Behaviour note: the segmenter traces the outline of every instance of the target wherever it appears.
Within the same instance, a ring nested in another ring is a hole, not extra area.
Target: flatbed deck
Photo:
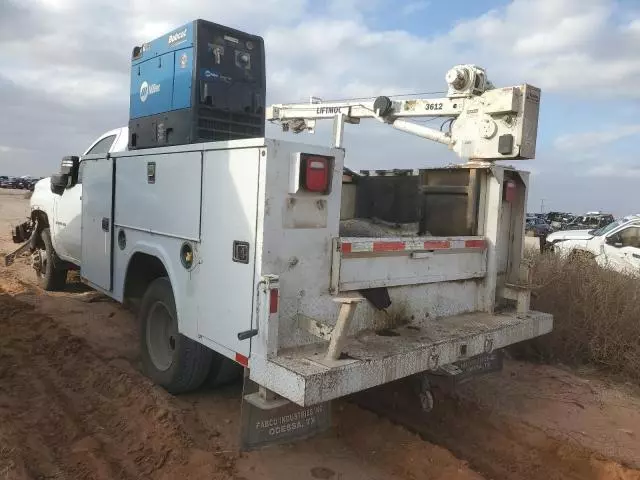
[[[364,331],[346,340],[341,359],[337,361],[326,360],[327,341],[281,351],[278,355],[264,362],[258,360],[251,363],[251,379],[302,406],[313,405],[425,371],[432,371],[441,366],[462,360],[545,334],[552,330],[553,315],[532,311],[522,317],[514,312],[504,312],[495,314],[481,313],[470,313],[434,320],[418,325],[405,325],[397,328],[380,331]]]

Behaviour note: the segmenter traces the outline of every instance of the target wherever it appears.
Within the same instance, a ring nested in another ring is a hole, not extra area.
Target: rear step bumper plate
[[[473,313],[454,316],[426,322],[419,326],[408,325],[381,332],[365,331],[347,339],[344,349],[344,359],[330,364],[325,359],[328,343],[324,342],[281,351],[277,356],[269,359],[253,356],[250,360],[250,379],[301,406],[308,406],[334,399],[425,371],[434,371],[445,365],[460,361],[548,333],[552,330],[553,318],[550,314],[532,311],[527,316],[517,316],[515,312],[495,314]]]

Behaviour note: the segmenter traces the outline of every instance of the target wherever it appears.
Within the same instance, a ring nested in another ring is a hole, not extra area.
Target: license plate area
[[[441,367],[433,373],[433,375],[453,384],[458,384],[478,376],[494,372],[501,371],[503,367],[503,360],[504,356],[502,350],[496,350],[492,352],[479,355],[466,359]]]

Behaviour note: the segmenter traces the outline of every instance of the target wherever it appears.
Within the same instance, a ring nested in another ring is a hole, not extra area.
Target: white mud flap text
[[[258,384],[245,377],[243,397],[241,411],[241,449],[247,451],[272,445],[293,442],[305,439],[327,430],[331,427],[331,416],[330,401],[309,407],[301,407],[291,402],[287,402],[274,408],[262,409],[247,401],[246,397],[259,391]]]

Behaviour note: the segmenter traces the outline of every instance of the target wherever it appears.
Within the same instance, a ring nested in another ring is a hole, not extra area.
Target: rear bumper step
[[[301,406],[308,406],[334,399],[425,371],[433,371],[443,366],[501,348],[548,333],[552,330],[553,318],[550,314],[532,311],[525,315],[518,315],[514,312],[496,314],[478,313],[465,314],[434,320],[419,326],[408,325],[380,332],[366,331],[346,339],[341,360],[330,362],[326,361],[327,343],[322,342],[282,351],[275,357],[267,359],[253,355],[250,360],[250,379]]]

